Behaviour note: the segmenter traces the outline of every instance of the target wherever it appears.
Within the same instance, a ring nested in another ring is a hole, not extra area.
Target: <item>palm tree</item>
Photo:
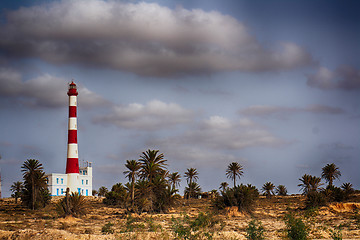
[[[323,183],[321,183],[321,179],[320,177],[312,176],[311,175],[309,183],[310,187],[310,191],[315,192],[317,192],[320,188],[321,185],[323,185]]]
[[[341,172],[340,172],[338,167],[333,163],[329,164],[328,164],[322,168],[322,173],[321,177],[326,180],[329,184],[329,186],[332,186],[333,184],[333,179],[334,181],[337,177],[338,180],[341,175]]]
[[[306,195],[309,191],[310,193],[310,181],[312,176],[307,174],[305,174],[301,177],[303,178],[298,179],[303,183],[297,185],[300,187],[301,187],[301,189],[304,195]]]
[[[181,177],[179,173],[177,172],[173,172],[175,173],[171,173],[168,177],[169,182],[171,183],[173,191],[176,187],[176,186],[180,186]]]
[[[341,189],[343,189],[345,197],[345,199],[349,199],[350,195],[354,193],[355,192],[353,188],[353,185],[352,184],[348,182],[349,183],[343,183],[341,187]]]
[[[280,196],[286,196],[287,194],[287,190],[285,186],[283,185],[279,185],[276,189],[276,193]]]
[[[274,184],[270,182],[266,182],[263,186],[262,188],[263,192],[266,196],[267,198],[271,198],[272,195],[274,195],[274,191],[273,191],[275,187],[275,185]]]
[[[196,169],[194,168],[190,168],[189,170],[188,168],[184,175],[185,178],[186,176],[187,182],[190,186],[193,182],[194,181],[195,183],[198,178],[198,173]]]
[[[152,192],[152,187],[148,180],[141,179],[137,181],[135,185],[136,189],[136,195],[135,197],[136,207],[134,210],[139,214],[143,212],[143,211],[147,211],[149,212],[153,210],[153,202],[155,201],[155,197],[153,191]]]
[[[45,175],[42,165],[38,160],[34,159],[27,159],[29,160],[25,161],[21,168],[22,168],[23,175],[25,187],[28,191],[26,192],[30,193],[29,205],[34,211],[36,203],[38,197],[39,199],[40,195],[40,190],[47,187],[47,183]]]
[[[105,187],[103,186],[99,188],[98,192],[98,196],[103,197],[105,196],[108,191],[109,190]]]
[[[15,182],[11,185],[10,190],[12,193],[13,191],[12,197],[16,198],[15,199],[15,203],[17,203],[17,200],[20,196],[24,186],[23,187],[23,183],[19,181],[18,181],[16,182]]]
[[[222,182],[220,185],[219,189],[222,189],[220,190],[225,191],[227,188],[229,184],[226,182]]]
[[[185,188],[184,192],[184,196],[186,199],[191,198],[196,198],[200,195],[201,191],[201,188],[199,184],[195,182],[191,182],[193,183],[189,183],[187,187]]]
[[[141,178],[144,179],[148,180],[150,183],[156,176],[157,175],[164,175],[166,172],[166,167],[165,169],[167,159],[166,161],[164,158],[164,154],[160,153],[159,155],[159,150],[152,150],[148,149],[147,151],[142,153],[139,160],[141,164],[141,168],[140,173]]]
[[[233,180],[234,182],[234,188],[236,185],[236,180],[237,176],[240,180],[240,178],[243,174],[243,168],[240,164],[236,162],[233,162],[229,164],[227,169],[226,172],[227,177]]]
[[[354,191],[353,186],[352,184],[348,182],[349,183],[343,183],[341,187],[345,192],[349,193],[353,193]]]
[[[124,173],[131,183],[131,195],[132,207],[134,206],[135,192],[135,178],[138,176],[139,172],[138,172],[141,166],[139,161],[133,160],[127,160],[125,166],[128,170],[126,171],[124,171]]]
[[[92,190],[92,196],[96,196],[98,194],[97,190]]]

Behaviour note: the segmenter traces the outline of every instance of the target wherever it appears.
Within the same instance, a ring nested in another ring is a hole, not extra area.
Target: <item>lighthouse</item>
[[[47,175],[48,183],[48,188],[52,196],[58,196],[65,195],[67,187],[72,192],[78,192],[79,194],[87,196],[92,195],[92,162],[83,162],[82,166],[79,166],[78,144],[77,135],[77,99],[78,93],[76,84],[72,81],[69,85],[67,94],[69,98],[68,130],[67,152],[66,169],[65,174],[53,173]]]
[[[78,191],[79,173],[78,147],[77,138],[77,96],[78,94],[76,85],[73,81],[69,84],[69,88],[67,94],[69,97],[69,109],[68,130],[68,134],[67,157],[66,170],[68,186],[70,188],[70,192]]]

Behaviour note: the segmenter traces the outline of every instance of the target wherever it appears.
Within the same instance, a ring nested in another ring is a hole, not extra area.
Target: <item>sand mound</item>
[[[329,208],[337,212],[345,212],[352,211],[358,209],[360,209],[360,203],[337,203],[329,205]]]
[[[230,206],[232,207],[227,207],[225,208],[225,212],[228,217],[236,217],[243,216],[244,214],[238,211],[238,207],[236,206]]]

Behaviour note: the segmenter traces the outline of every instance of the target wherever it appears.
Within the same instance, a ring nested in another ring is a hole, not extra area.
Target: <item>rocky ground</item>
[[[293,212],[296,216],[301,217],[310,229],[310,239],[332,239],[331,232],[340,228],[343,239],[360,239],[360,195],[355,195],[346,203],[334,204],[312,211],[304,210],[304,196],[297,196],[275,197],[268,199],[262,197],[257,201],[253,214],[242,214],[233,209],[229,209],[225,212],[212,214],[211,199],[184,200],[167,214],[126,214],[124,209],[104,205],[101,198],[87,196],[88,214],[79,218],[69,217],[63,218],[59,216],[55,209],[55,203],[60,198],[53,198],[53,202],[44,209],[31,211],[18,204],[11,198],[0,200],[0,239],[125,239],[172,239],[176,237],[175,229],[186,231],[186,226],[201,213],[214,223],[211,227],[205,229],[201,228],[190,234],[199,234],[193,239],[205,238],[209,233],[215,239],[246,239],[246,230],[249,222],[253,219],[260,221],[265,230],[265,239],[286,239],[284,217],[289,211]]]

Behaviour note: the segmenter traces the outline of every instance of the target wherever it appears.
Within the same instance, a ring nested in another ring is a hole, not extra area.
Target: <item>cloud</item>
[[[326,114],[344,114],[345,112],[342,108],[329,106],[325,105],[310,105],[304,108],[298,107],[286,107],[278,106],[258,105],[254,105],[240,111],[238,112],[240,113],[248,116],[267,117],[278,117],[283,118],[289,116],[289,114],[305,113]]]
[[[324,90],[338,89],[345,90],[356,90],[360,89],[360,71],[351,66],[347,66],[343,65],[332,71],[324,67],[320,67],[315,74],[309,74],[307,77],[307,84],[312,87],[317,88]]]
[[[189,10],[181,8],[172,9],[153,3],[126,3],[118,1],[88,0],[63,0],[37,6],[20,8],[19,10],[8,12],[5,22],[0,27],[0,50],[9,57],[37,57],[52,63],[61,64],[77,63],[82,65],[111,68],[148,76],[173,76],[185,74],[206,74],[221,71],[235,70],[252,72],[271,71],[301,67],[313,64],[312,56],[303,48],[293,43],[285,42],[279,44],[277,49],[266,48],[260,44],[254,36],[250,35],[245,25],[229,15],[224,15],[216,11],[207,12],[200,9]]]
[[[175,143],[169,142],[165,142],[159,146],[162,151],[167,152],[166,157],[173,160],[177,162],[181,162],[183,164],[187,167],[203,168],[206,167],[216,167],[216,168],[225,166],[224,164],[237,161],[242,163],[242,164],[247,162],[247,160],[236,155],[238,154],[227,153],[223,151],[215,149],[207,149],[201,146],[195,145],[180,145]]]
[[[18,72],[9,68],[0,68],[0,97],[10,98],[12,100],[20,104],[32,107],[42,107],[55,108],[67,106],[68,99],[66,94],[68,85],[68,81],[62,78],[56,77],[49,74],[44,74],[35,78],[23,82],[22,75]],[[79,94],[79,103],[83,107],[87,108],[96,107],[100,105],[108,104],[108,102],[100,96],[91,91],[85,87],[80,85],[78,88]]]
[[[108,125],[115,125],[119,127],[131,129],[144,130],[152,131],[161,129],[165,127],[169,127],[190,122],[193,118],[195,116],[193,111],[185,109],[179,105],[175,103],[165,103],[161,101],[157,100],[153,100],[144,105],[138,103],[134,103],[127,105],[114,106],[111,113],[107,115],[100,117],[96,117],[93,121],[94,123]]]
[[[232,121],[226,118],[219,116],[213,116],[200,122],[194,127],[185,132],[181,135],[158,141],[155,145],[163,145],[169,143],[177,145],[175,146],[182,145],[194,146],[195,145],[204,147],[208,149],[217,150],[237,150],[252,147],[278,147],[288,143],[274,136],[264,127],[248,119],[241,119],[237,121]]]

